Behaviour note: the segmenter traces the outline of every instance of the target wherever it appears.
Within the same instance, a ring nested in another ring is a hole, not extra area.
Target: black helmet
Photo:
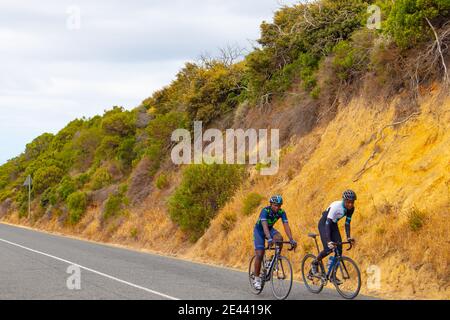
[[[346,190],[343,194],[343,199],[346,200],[351,200],[353,201],[357,199],[356,193],[354,191],[350,190]]]
[[[272,196],[269,201],[271,205],[273,203],[280,205],[284,204],[283,203],[283,200],[281,196],[279,195],[274,195],[276,196]]]

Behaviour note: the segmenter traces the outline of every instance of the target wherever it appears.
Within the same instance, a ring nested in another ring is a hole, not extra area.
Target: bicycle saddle
[[[317,234],[311,233],[310,234],[309,232],[308,237],[315,238],[317,237]]]

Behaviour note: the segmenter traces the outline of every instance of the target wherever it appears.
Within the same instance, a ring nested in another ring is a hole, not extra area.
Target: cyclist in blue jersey
[[[262,209],[258,220],[254,228],[254,240],[255,254],[256,254],[254,270],[255,270],[255,275],[260,275],[261,265],[263,259],[265,248],[265,239],[267,239],[270,248],[274,242],[279,242],[283,241],[283,238],[279,232],[272,226],[281,218],[286,233],[290,240],[291,245],[295,248],[297,245],[296,241],[293,239],[291,230],[289,226],[286,212],[281,207],[283,203],[283,198],[279,195],[270,197],[270,205]],[[261,290],[261,277],[256,276],[253,284],[256,290]]]
[[[342,200],[333,202],[323,213],[318,225],[319,231],[324,250],[319,253],[316,260],[312,264],[312,270],[313,274],[317,275],[319,274],[318,270],[319,262],[333,251],[337,243],[342,241],[338,226],[338,221],[345,216],[346,218],[345,229],[347,240],[354,243],[356,241],[351,237],[350,230],[350,225],[353,213],[355,208],[354,203],[357,198],[355,192],[351,190],[347,190],[343,193]],[[342,245],[338,245],[338,250],[342,255]],[[333,258],[330,262],[332,267]]]

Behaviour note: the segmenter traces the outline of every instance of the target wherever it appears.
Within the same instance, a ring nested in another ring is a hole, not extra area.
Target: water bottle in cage
[[[266,260],[264,264],[265,264],[265,268],[267,271],[270,267],[270,265],[272,258],[272,256],[270,259]]]
[[[329,275],[335,263],[335,258],[334,256],[330,256],[328,260],[327,267],[327,275]]]

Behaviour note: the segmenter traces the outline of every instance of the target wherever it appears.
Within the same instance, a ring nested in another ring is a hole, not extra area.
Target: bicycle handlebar
[[[334,242],[334,245],[335,243],[338,247],[338,245],[342,245],[349,244],[349,248],[347,249],[348,251],[352,249],[353,245],[353,242],[351,241],[346,241],[344,242]]]
[[[270,247],[268,246],[263,249],[266,250],[275,250],[276,246],[276,244],[277,245],[282,244],[289,244],[292,246],[288,249],[286,250],[290,251],[294,250],[294,246],[288,241],[274,241],[273,243],[275,246],[275,247]]]

